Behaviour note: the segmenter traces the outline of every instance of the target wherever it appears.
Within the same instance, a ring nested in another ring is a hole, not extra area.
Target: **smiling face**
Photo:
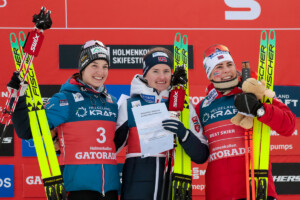
[[[155,89],[159,92],[160,92],[167,89],[170,85],[171,79],[171,74],[172,74],[170,66],[169,66],[165,64],[158,64],[154,66],[148,71],[148,72],[145,77],[145,80],[147,80],[149,86]]]
[[[233,62],[231,61],[224,61],[216,65],[212,71],[212,72],[209,79],[210,80],[217,82],[221,82],[228,81],[234,79],[237,75],[237,71],[235,66]]]
[[[107,79],[108,73],[108,64],[106,60],[95,60],[89,64],[81,73],[82,73],[82,81],[88,85],[94,87],[92,88],[97,89],[104,84],[105,80]]]

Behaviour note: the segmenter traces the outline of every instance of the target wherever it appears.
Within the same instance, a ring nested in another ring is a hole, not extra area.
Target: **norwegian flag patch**
[[[200,131],[200,124],[198,119],[197,116],[194,116],[192,119],[194,126],[195,129],[198,134]]]
[[[219,55],[217,58],[219,59],[217,60],[224,59],[224,56],[223,55]]]

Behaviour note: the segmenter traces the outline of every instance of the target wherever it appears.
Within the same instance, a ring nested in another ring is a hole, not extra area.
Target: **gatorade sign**
[[[0,165],[0,197],[14,197],[14,165]]]
[[[32,165],[24,164],[23,167],[24,171],[23,172],[23,193],[24,197],[46,197],[42,179],[38,164]]]

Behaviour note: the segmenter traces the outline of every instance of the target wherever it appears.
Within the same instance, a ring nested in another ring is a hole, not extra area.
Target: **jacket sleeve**
[[[290,109],[286,105],[275,98],[274,100],[273,98],[273,104],[267,104],[263,103],[264,109],[265,109],[265,113],[262,117],[258,118],[258,120],[264,123],[269,126],[270,126],[271,129],[275,131],[279,134],[285,136],[290,136],[295,131],[296,117],[294,113],[292,113]]]
[[[55,128],[61,124],[67,122],[69,115],[69,111],[70,103],[64,93],[57,93],[51,97],[45,105],[45,109],[48,122],[49,126],[50,129]]]
[[[16,133],[19,138],[27,140],[32,138],[32,136],[30,126],[28,111],[28,108],[26,102],[26,98],[25,96],[21,96],[17,102],[15,110],[12,115],[12,120],[14,128]],[[14,100],[13,98],[10,103],[12,104]]]
[[[187,140],[181,143],[181,144],[187,154],[190,156],[192,161],[198,164],[202,164],[203,163],[208,159],[209,153],[208,144],[206,139],[203,135],[203,129],[200,122],[195,110],[195,109],[192,103],[190,102],[189,108],[190,117],[190,121],[189,134]]]
[[[119,153],[126,145],[128,137],[129,131],[128,120],[127,101],[126,99],[120,106],[118,113],[115,136],[114,140],[116,148],[116,152]]]

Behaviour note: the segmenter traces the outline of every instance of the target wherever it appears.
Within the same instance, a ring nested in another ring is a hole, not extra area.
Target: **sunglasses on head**
[[[208,48],[204,51],[204,57],[208,57],[218,51],[225,51],[229,52],[229,50],[226,46],[218,44],[214,45],[213,45]]]
[[[92,40],[88,41],[83,45],[82,50],[92,46],[96,45],[103,46],[101,47],[105,48],[105,45],[101,42],[97,40]]]

